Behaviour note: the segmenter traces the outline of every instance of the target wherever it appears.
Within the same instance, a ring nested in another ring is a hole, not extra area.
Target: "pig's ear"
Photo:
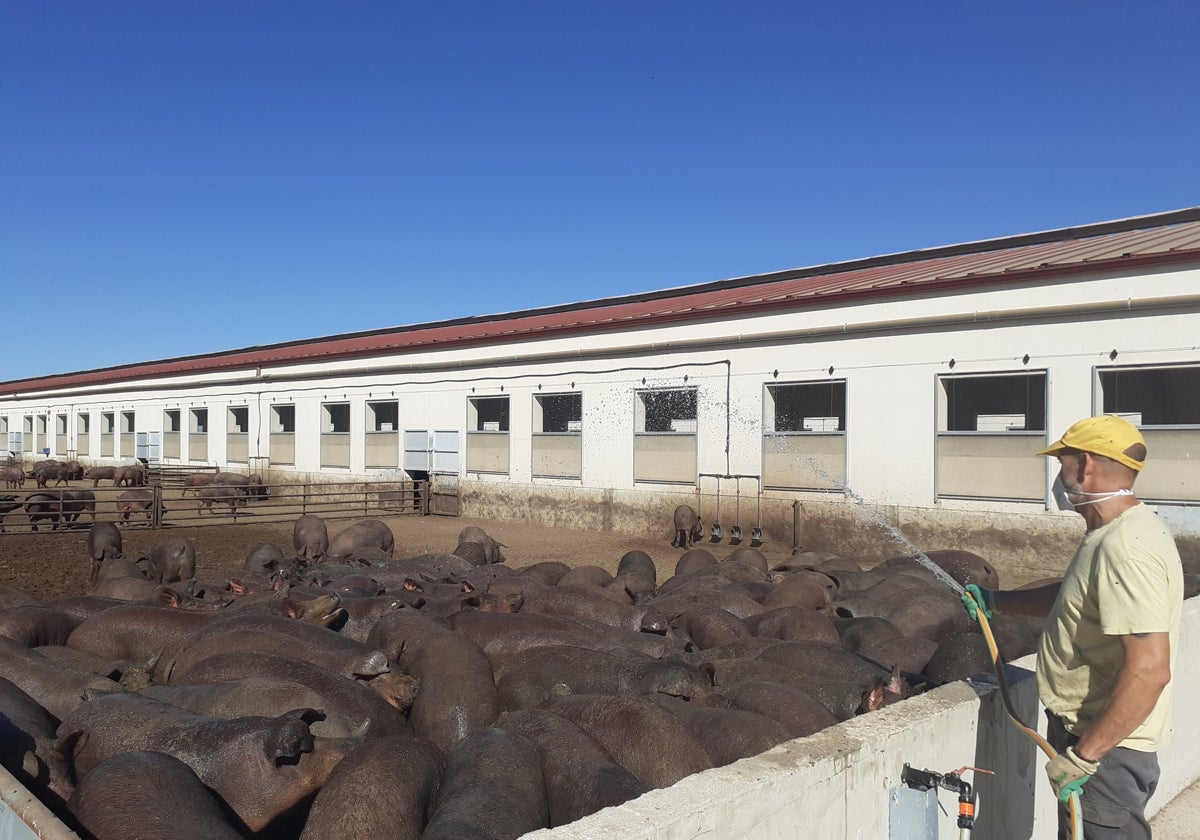
[[[277,765],[297,763],[303,753],[310,752],[314,749],[314,738],[309,729],[309,724],[302,720],[288,719],[286,714],[278,727],[273,727],[266,737],[264,743],[264,750],[267,757]]]
[[[162,587],[158,593],[158,600],[163,604],[170,607],[181,607],[180,594],[168,587]]]
[[[905,695],[905,684],[900,675],[899,663],[895,663],[893,669],[886,686],[886,691],[895,696],[900,697]]]
[[[884,681],[881,677],[876,677],[871,686],[864,695],[862,703],[859,708],[859,713],[864,712],[875,711],[883,707],[884,703],[886,685]]]

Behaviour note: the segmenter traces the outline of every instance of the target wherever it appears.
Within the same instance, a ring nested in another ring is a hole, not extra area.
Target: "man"
[[[1045,766],[1056,795],[1065,803],[1072,792],[1079,791],[1086,840],[1139,840],[1152,836],[1144,811],[1160,777],[1156,752],[1171,736],[1172,675],[1180,625],[1183,589],[1181,562],[1172,537],[1160,520],[1133,495],[1132,486],[1147,457],[1144,439],[1136,427],[1116,415],[1091,417],[1074,424],[1057,442],[1037,454],[1057,457],[1062,466],[1054,490],[1061,507],[1072,508],[1085,519],[1086,531],[1061,583],[1030,590],[992,591],[969,585],[974,601],[963,596],[973,619],[978,609],[1048,617],[1040,642],[1037,666],[1039,693],[1048,717],[1047,739],[1060,754]],[[1059,838],[1071,836],[1064,805],[1059,808]]]

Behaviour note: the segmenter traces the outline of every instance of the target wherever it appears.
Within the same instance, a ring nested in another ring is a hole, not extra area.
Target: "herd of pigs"
[[[991,668],[984,640],[951,590],[913,558],[893,558],[867,571],[849,558],[804,553],[770,567],[761,551],[743,546],[722,558],[692,544],[696,530],[688,523],[675,537],[681,553],[673,575],[661,581],[648,554],[630,550],[610,572],[599,566],[546,562],[521,566],[480,528],[465,528],[452,552],[399,558],[387,523],[363,519],[332,535],[320,517],[298,517],[292,546],[250,545],[240,574],[223,581],[196,580],[193,542],[180,535],[161,539],[147,557],[124,558],[121,532],[109,521],[92,524],[79,563],[91,581],[89,594],[41,602],[11,587],[0,587],[0,760],[21,782],[84,838],[123,838],[508,838],[564,824],[713,766],[722,766],[928,689]],[[961,583],[998,587],[998,573],[978,554],[948,549],[927,556]],[[1039,624],[1019,617],[996,616],[993,626],[1005,659],[1032,653]]]
[[[48,522],[52,530],[74,526],[82,514],[88,514],[95,522],[97,501],[94,491],[69,488],[70,480],[92,480],[94,488],[103,480],[110,480],[113,487],[128,487],[114,499],[119,521],[127,522],[136,514],[151,518],[154,513],[155,497],[152,491],[144,489],[146,474],[142,466],[94,466],[86,469],[76,461],[45,460],[37,463],[27,472],[18,466],[0,467],[0,476],[7,489],[21,488],[30,477],[39,489],[21,499],[13,494],[0,495],[0,532],[5,531],[5,516],[15,511],[24,512],[33,531],[37,531],[41,522]],[[213,511],[213,504],[227,505],[231,512],[251,499],[265,497],[268,489],[259,476],[226,472],[190,474],[184,477],[182,497],[190,491],[196,495],[198,511]],[[160,519],[167,512],[160,499],[157,512]]]

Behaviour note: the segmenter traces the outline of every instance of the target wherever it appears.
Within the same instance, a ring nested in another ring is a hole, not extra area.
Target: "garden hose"
[[[968,589],[967,595],[976,605],[976,617],[985,637],[993,664],[1005,710],[1013,724],[1035,742],[1048,759],[1053,759],[1058,753],[1035,729],[1028,726],[1020,719],[1012,705],[1003,671],[1003,666],[995,640],[983,606],[977,602]],[[1083,840],[1082,813],[1078,791],[1071,793],[1067,804],[1070,816],[1072,840]]]

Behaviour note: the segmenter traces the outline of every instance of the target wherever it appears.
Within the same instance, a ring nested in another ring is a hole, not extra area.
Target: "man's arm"
[[[1015,614],[1044,618],[1049,614],[1061,588],[1061,583],[1057,582],[1033,589],[1015,590],[997,590],[992,593],[992,602],[996,612]]]
[[[1169,633],[1164,632],[1123,635],[1119,637],[1124,649],[1125,659],[1116,679],[1112,692],[1099,717],[1082,735],[1075,749],[1077,754],[1086,760],[1096,761],[1129,735],[1149,716],[1162,691],[1171,678]]]

